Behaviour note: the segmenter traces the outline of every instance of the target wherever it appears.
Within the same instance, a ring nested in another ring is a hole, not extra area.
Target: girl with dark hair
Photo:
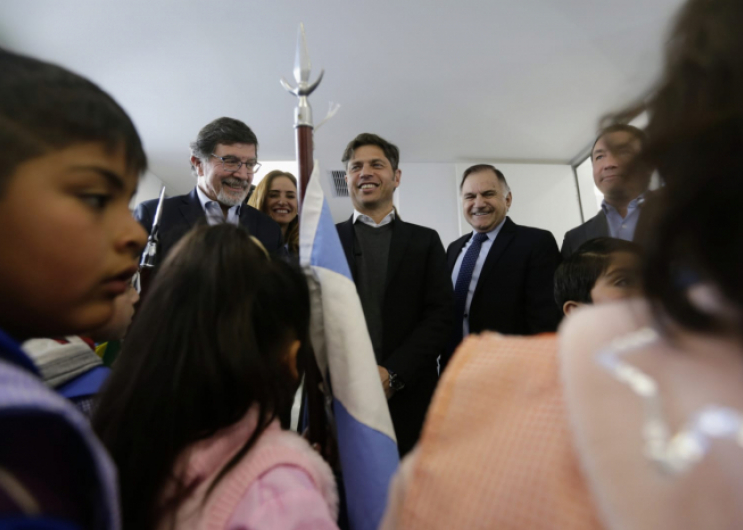
[[[133,529],[178,528],[336,528],[337,496],[331,470],[303,439],[280,428],[283,420],[285,424],[299,377],[297,367],[308,354],[309,297],[304,277],[283,262],[270,260],[263,247],[242,228],[224,224],[193,229],[177,246],[161,268],[130,332],[94,415],[93,426],[119,467],[124,527]]]
[[[648,140],[635,165],[655,167],[666,185],[643,208],[641,244],[646,248],[641,269],[645,299],[627,300],[576,311],[566,318],[559,337],[505,337],[492,334],[469,339],[460,347],[438,385],[418,449],[401,464],[382,529],[489,528],[672,529],[743,528],[743,209],[743,31],[743,3],[739,0],[690,0],[678,15],[668,46],[665,75],[651,99],[642,105],[649,113]],[[637,114],[637,107],[613,118],[621,121]]]
[[[268,215],[280,225],[284,243],[291,256],[298,257],[299,247],[298,203],[297,194],[297,180],[291,173],[275,170],[268,173],[259,184],[249,199],[248,204]]]

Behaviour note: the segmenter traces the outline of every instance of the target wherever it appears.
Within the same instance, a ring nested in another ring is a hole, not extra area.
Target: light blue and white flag
[[[318,164],[315,160],[314,169],[307,188],[302,208],[300,223],[300,262],[308,278],[312,303],[311,338],[319,368],[325,378],[329,374],[333,395],[333,408],[336,424],[338,447],[345,489],[349,520],[352,530],[376,530],[384,513],[390,481],[399,463],[397,444],[386,398],[381,385],[376,361],[359,297],[334,223],[320,183]]]

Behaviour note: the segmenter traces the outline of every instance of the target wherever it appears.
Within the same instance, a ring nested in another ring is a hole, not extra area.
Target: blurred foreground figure
[[[740,434],[743,420],[743,214],[739,206],[743,201],[743,32],[743,4],[738,0],[692,0],[682,9],[669,44],[665,75],[649,104],[648,144],[635,163],[655,166],[667,185],[644,208],[642,238],[646,250],[643,266],[645,299],[618,302],[576,311],[567,318],[560,332],[558,356],[553,337],[510,338],[489,334],[466,340],[453,359],[436,392],[419,445],[403,465],[393,487],[384,528],[527,528],[710,529],[743,527],[743,448]]]
[[[43,385],[38,369],[18,345],[28,338],[72,335],[95,329],[112,319],[116,298],[124,293],[137,267],[138,256],[147,236],[128,210],[129,201],[147,164],[140,139],[129,117],[113,99],[93,83],[60,67],[0,50],[0,234],[0,384],[0,528],[120,529],[116,475],[113,465],[83,416],[73,405]]]
[[[22,345],[23,350],[31,359],[38,369],[44,382],[63,396],[69,399],[88,417],[92,414],[96,396],[108,377],[112,363],[134,315],[134,307],[139,299],[139,294],[133,284],[133,277],[128,283],[126,291],[115,299],[113,316],[104,325],[80,336],[72,336],[53,338],[38,338],[25,341]]]

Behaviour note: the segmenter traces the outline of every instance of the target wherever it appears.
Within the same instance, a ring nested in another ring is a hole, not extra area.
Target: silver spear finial
[[[297,42],[297,47],[295,59],[294,74],[295,79],[298,85],[307,85],[309,81],[311,68],[311,63],[307,49],[305,33],[303,23],[300,23],[298,31]]]
[[[300,23],[298,32],[296,56],[295,57],[294,76],[297,83],[297,87],[293,87],[282,77],[280,82],[284,89],[298,97],[298,103],[295,114],[295,126],[313,126],[312,113],[307,97],[315,90],[321,81],[324,74],[324,70],[322,70],[318,78],[314,83],[310,84],[311,63],[307,49],[306,42],[306,38],[303,24]]]

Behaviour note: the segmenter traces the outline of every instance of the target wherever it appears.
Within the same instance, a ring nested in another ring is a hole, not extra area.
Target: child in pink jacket
[[[272,260],[244,228],[226,224],[194,228],[179,244],[160,269],[125,343],[94,415],[93,426],[119,467],[124,527],[134,529],[336,529],[338,497],[331,469],[301,436],[283,429],[299,378],[298,369],[308,357],[309,298],[304,277],[284,263]]]

